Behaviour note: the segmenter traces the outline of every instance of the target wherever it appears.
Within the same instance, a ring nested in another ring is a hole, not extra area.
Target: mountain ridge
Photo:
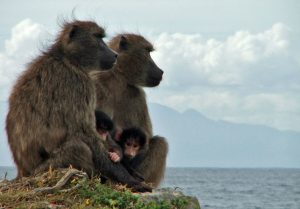
[[[296,148],[300,146],[300,133],[293,131],[283,131],[270,127],[262,125],[242,124],[225,121],[212,120],[195,110],[189,110],[181,113],[171,108],[159,104],[149,103],[149,108],[151,115],[155,134],[161,135],[167,138],[170,146],[169,163],[170,166],[176,166],[189,165],[193,167],[300,167],[300,156]]]
[[[179,112],[169,107],[155,103],[149,103],[149,109],[153,125],[154,133],[166,137],[169,143],[168,167],[175,167],[246,167],[273,167],[300,168],[300,155],[299,151],[300,143],[300,133],[295,131],[284,131],[262,125],[242,124],[229,122],[222,120],[213,120],[207,117],[203,114],[193,109],[188,110],[183,112]],[[14,164],[8,147],[5,130],[5,119],[8,106],[7,102],[1,101],[0,106],[0,166],[9,166]]]

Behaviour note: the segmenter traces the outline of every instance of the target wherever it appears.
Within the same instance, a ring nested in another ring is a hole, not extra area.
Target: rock
[[[156,189],[151,193],[147,193],[141,194],[142,198],[142,200],[146,202],[149,201],[161,202],[162,201],[173,202],[173,203],[178,205],[180,208],[185,209],[200,209],[200,205],[198,200],[196,197],[188,196],[183,193],[182,192],[172,188],[159,188],[161,189]]]

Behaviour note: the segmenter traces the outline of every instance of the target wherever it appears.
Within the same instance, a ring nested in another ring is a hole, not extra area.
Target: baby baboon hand
[[[109,156],[112,161],[116,163],[116,162],[120,162],[120,158],[121,159],[119,155],[115,152],[109,152]]]

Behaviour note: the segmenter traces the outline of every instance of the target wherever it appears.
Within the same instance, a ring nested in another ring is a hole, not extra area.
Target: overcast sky
[[[165,71],[163,83],[157,88],[147,90],[149,101],[166,105],[181,111],[191,108],[195,109],[212,119],[255,124],[262,124],[284,130],[293,130],[300,131],[300,29],[299,25],[300,17],[300,1],[296,0],[222,0],[191,0],[185,1],[163,0],[91,1],[61,1],[55,0],[49,1],[29,0],[25,1],[1,0],[0,8],[0,100],[6,102],[11,88],[19,73],[24,70],[27,63],[43,49],[51,43],[57,33],[59,20],[63,18],[70,18],[73,14],[79,19],[93,19],[106,28],[109,37],[119,32],[137,32],[147,37],[155,46],[156,50],[153,54],[155,61]]]

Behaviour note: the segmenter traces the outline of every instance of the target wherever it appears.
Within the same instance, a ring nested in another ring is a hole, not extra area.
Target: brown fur
[[[95,88],[88,74],[92,70],[106,69],[111,68],[116,59],[116,54],[109,49],[103,41],[104,30],[95,23],[87,21],[75,21],[70,23],[66,23],[56,41],[49,49],[31,63],[26,71],[21,75],[13,89],[9,102],[9,111],[7,116],[6,125],[8,140],[18,171],[19,177],[30,175],[48,169],[50,165],[55,168],[72,166],[78,169],[82,169],[90,175],[100,173],[119,182],[128,184],[138,191],[149,191],[149,187],[143,185],[131,176],[124,167],[119,164],[112,163],[103,144],[98,145],[100,139],[96,131],[94,110],[96,105]]]
[[[121,34],[112,39],[108,45],[119,54],[117,64],[114,66],[112,71],[92,74],[96,86],[97,96],[97,107],[111,116],[116,125],[124,129],[134,126],[141,128],[146,134],[148,141],[149,148],[141,162],[137,167],[137,171],[141,173],[145,178],[146,182],[150,182],[156,187],[158,186],[163,177],[166,164],[166,158],[168,150],[168,145],[165,139],[159,136],[153,137],[152,126],[146,101],[146,96],[142,87],[153,87],[159,85],[162,78],[163,71],[156,66],[150,55],[153,48],[152,44],[148,42],[145,38],[139,35],[131,34]]]

